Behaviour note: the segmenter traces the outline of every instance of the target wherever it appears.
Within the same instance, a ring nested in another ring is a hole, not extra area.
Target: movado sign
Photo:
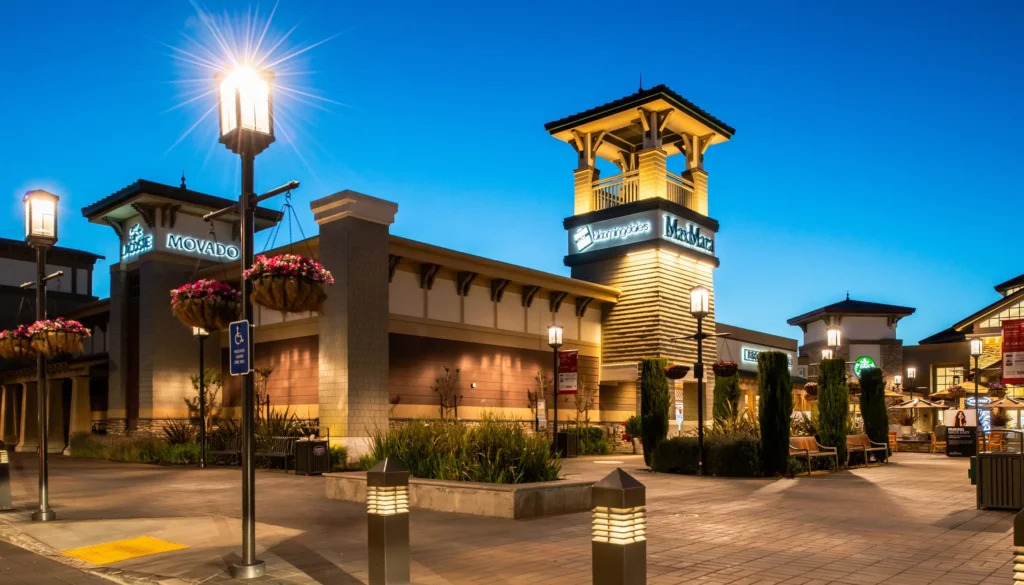
[[[166,247],[170,250],[180,251],[204,255],[219,259],[223,259],[234,260],[239,258],[240,252],[236,246],[223,244],[208,240],[187,236],[170,233],[167,236]]]
[[[153,236],[145,233],[140,224],[135,224],[129,231],[127,239],[125,243],[122,247],[122,258],[128,258],[136,256],[152,250],[154,243]]]
[[[714,242],[714,232],[691,221],[659,209],[651,209],[616,218],[580,225],[569,229],[569,254],[575,254],[611,248],[660,238],[713,257],[715,253]]]

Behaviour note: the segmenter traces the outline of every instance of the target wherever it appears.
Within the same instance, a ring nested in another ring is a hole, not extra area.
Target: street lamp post
[[[704,475],[704,391],[703,353],[702,348],[704,339],[708,337],[703,331],[702,324],[703,319],[710,313],[709,306],[710,290],[703,286],[696,286],[690,290],[690,313],[697,321],[697,331],[694,337],[697,343],[697,361],[694,368],[694,374],[698,384],[697,406],[698,430],[698,462],[697,475]]]
[[[206,422],[206,400],[205,391],[206,387],[204,355],[204,343],[209,334],[206,329],[199,327],[193,327],[193,335],[199,340],[199,392],[198,396],[199,408],[200,459],[199,464],[199,468],[205,468],[206,454],[206,435],[207,431]]]
[[[821,359],[824,360],[829,359],[833,359],[834,355],[834,350],[830,348],[823,348],[821,354],[822,352]]]
[[[895,387],[896,387],[896,392],[899,393],[901,392],[900,388],[902,384],[903,380],[903,378],[901,374],[896,374],[893,379]]]
[[[241,66],[220,77],[219,96],[220,142],[241,158],[241,191],[238,206],[240,221],[242,270],[246,269],[253,264],[254,230],[256,199],[254,188],[254,158],[274,142],[274,131],[271,86],[272,74]],[[255,497],[254,380],[250,371],[242,377],[242,457],[243,461],[242,486],[242,559],[230,567],[234,578],[257,578],[264,574],[266,565],[255,557]],[[253,310],[250,298],[250,284],[243,278],[241,284],[241,318],[251,324],[253,320]]]
[[[983,440],[983,445],[987,445],[987,439],[981,424],[979,404],[979,380],[980,376],[979,361],[983,351],[983,342],[981,338],[972,338],[970,341],[970,354],[974,361],[974,407],[976,415],[976,423]]]
[[[563,341],[563,328],[556,324],[551,324],[548,329],[548,342],[553,351],[553,443],[555,452],[561,454],[558,438],[558,403],[559,381],[559,350]]]
[[[24,198],[25,214],[26,241],[36,249],[36,320],[41,321],[46,319],[46,293],[45,289],[47,278],[45,272],[47,250],[56,244],[58,238],[57,229],[57,205],[59,198],[55,195],[39,189],[27,193]],[[45,522],[56,520],[55,511],[50,508],[48,498],[48,431],[47,427],[48,403],[48,392],[46,376],[46,357],[43,352],[39,352],[37,358],[37,387],[39,443],[39,508],[32,513],[32,521]]]
[[[916,367],[910,366],[906,368],[907,387],[909,391],[910,395],[910,399],[913,399],[913,395],[916,381]]]

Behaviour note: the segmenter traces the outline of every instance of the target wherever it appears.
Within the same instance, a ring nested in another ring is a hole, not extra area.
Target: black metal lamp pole
[[[558,325],[552,325],[548,327],[549,345],[553,351],[553,446],[556,453],[561,454],[558,432],[558,406],[559,384],[559,349],[562,344],[563,328]],[[568,442],[566,445],[566,455],[568,455]]]
[[[207,447],[206,442],[207,433],[206,416],[206,399],[205,392],[206,388],[205,373],[205,359],[204,350],[205,340],[208,336],[208,332],[202,328],[194,327],[194,333],[199,341],[199,413],[200,455],[199,468],[205,468]]]
[[[980,374],[979,361],[983,351],[983,341],[979,338],[972,338],[970,341],[970,348],[971,356],[974,360],[974,406],[976,418],[976,427],[981,436],[983,446],[983,450],[987,448],[987,438],[982,423],[980,415],[979,390],[979,382]]]
[[[40,351],[37,357],[37,387],[39,442],[39,507],[32,515],[32,521],[45,522],[56,520],[55,510],[50,509],[48,495],[48,429],[47,425],[48,405],[48,392],[46,374],[46,355]],[[46,319],[46,308],[45,271],[47,246],[36,242],[36,320],[41,321]]]
[[[703,315],[697,315],[697,332],[695,336],[697,343],[697,362],[694,369],[694,374],[697,379],[698,385],[697,407],[698,413],[698,462],[697,475],[704,475],[704,395],[705,391],[703,355],[702,347],[705,336],[702,327]]]
[[[255,491],[254,378],[251,372],[242,376],[242,420],[243,442],[242,446],[243,468],[242,504],[243,520],[243,557],[240,564],[235,565],[236,575],[248,578],[262,575],[264,571],[264,563],[255,558]],[[253,188],[255,155],[243,152],[241,156],[242,162],[242,190],[239,206],[241,229],[241,252],[242,266],[246,269],[253,264],[254,216],[254,207],[252,200],[255,195]],[[242,319],[252,324],[253,318],[253,308],[249,298],[250,292],[250,284],[242,278],[241,287]]]

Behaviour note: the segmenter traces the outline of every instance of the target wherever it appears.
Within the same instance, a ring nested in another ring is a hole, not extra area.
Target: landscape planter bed
[[[563,481],[517,484],[512,485],[409,478],[409,507],[439,511],[513,519],[522,519],[587,511],[591,509],[591,487],[594,481]],[[365,503],[366,493],[366,473],[362,472],[326,473],[326,496],[331,499]]]

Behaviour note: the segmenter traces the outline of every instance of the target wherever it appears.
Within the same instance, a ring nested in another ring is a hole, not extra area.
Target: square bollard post
[[[1017,513],[1014,519],[1013,528],[1014,561],[1013,568],[1013,581],[1014,585],[1024,584],[1024,511]]]
[[[592,487],[593,524],[592,541],[592,559],[593,585],[646,585],[645,486],[621,469],[618,468]]]
[[[13,505],[11,487],[10,460],[6,445],[3,441],[0,441],[0,511],[7,511],[13,509]]]
[[[369,585],[410,585],[408,493],[409,473],[401,465],[390,459],[385,459],[367,472],[368,546]]]

